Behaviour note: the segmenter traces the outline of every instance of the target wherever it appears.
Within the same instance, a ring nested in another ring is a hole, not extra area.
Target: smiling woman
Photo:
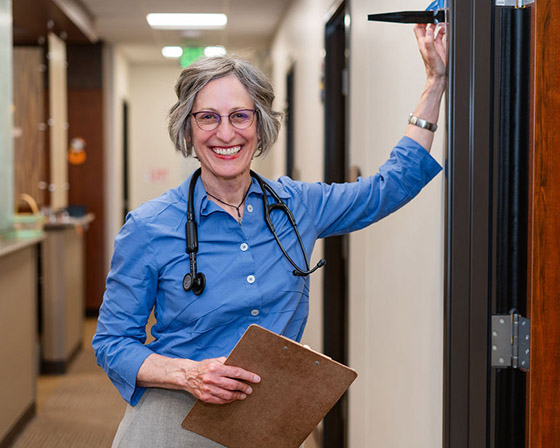
[[[246,399],[260,379],[259,373],[224,364],[226,358],[251,323],[300,342],[309,314],[309,275],[324,264],[323,259],[311,270],[308,259],[317,239],[357,231],[384,217],[406,204],[442,169],[429,154],[432,131],[411,125],[378,173],[356,182],[341,184],[305,183],[282,177],[276,181],[264,179],[251,171],[253,157],[270,150],[279,133],[281,114],[272,109],[274,93],[267,77],[246,61],[224,56],[198,60],[183,71],[176,85],[177,101],[169,113],[169,134],[177,150],[186,157],[194,155],[202,166],[182,184],[131,212],[116,239],[113,261],[93,343],[98,360],[129,405],[113,444],[118,447],[177,446],[220,447],[216,443],[182,428],[181,421],[197,399],[219,405]],[[445,59],[441,39],[434,39],[432,28],[417,28],[417,40],[430,69],[425,92],[415,113],[431,122],[436,122],[445,81]],[[145,346],[145,325],[153,309],[158,322],[151,328],[155,341]]]

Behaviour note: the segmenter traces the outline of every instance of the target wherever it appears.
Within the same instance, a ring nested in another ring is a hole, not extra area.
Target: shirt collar
[[[222,209],[212,201],[209,200],[203,184],[201,178],[199,177],[196,182],[194,196],[194,209],[195,219],[198,223],[201,215],[206,216],[216,211],[221,211]],[[264,182],[271,186],[273,189],[281,199],[286,200],[291,197],[290,195],[282,183],[262,178]],[[180,186],[181,195],[187,204],[189,196],[189,188],[193,172]],[[247,196],[258,195],[261,199],[263,193],[257,180],[252,177],[252,182]],[[274,201],[270,193],[267,193],[270,202]]]
[[[290,194],[289,193],[281,182],[269,180],[261,177],[261,179],[271,187],[281,199],[286,200],[290,198]],[[252,177],[252,184],[249,191],[249,195],[254,193],[261,197],[263,193],[256,179]],[[271,193],[267,193],[269,201],[273,200]]]

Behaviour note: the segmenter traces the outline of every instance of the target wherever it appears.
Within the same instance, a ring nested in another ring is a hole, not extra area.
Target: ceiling
[[[75,0],[91,19],[93,30],[99,39],[109,43],[120,45],[126,56],[133,62],[163,60],[160,49],[166,45],[194,46],[223,45],[230,51],[261,51],[267,49],[280,21],[292,0]],[[154,30],[150,28],[146,20],[146,14],[155,12],[200,13],[224,12],[228,17],[227,27],[223,30],[187,32]]]

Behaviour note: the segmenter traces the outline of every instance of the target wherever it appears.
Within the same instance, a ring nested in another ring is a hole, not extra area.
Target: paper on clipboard
[[[262,378],[260,383],[251,385],[253,392],[244,400],[222,405],[210,404],[198,400],[182,423],[183,427],[231,448],[298,448],[344,393],[357,376],[355,371],[327,357],[285,337],[277,335],[257,325],[251,325],[245,333],[225,362],[258,374]]]

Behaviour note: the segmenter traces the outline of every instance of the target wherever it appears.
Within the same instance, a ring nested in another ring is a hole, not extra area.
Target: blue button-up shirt
[[[304,331],[309,309],[309,277],[293,276],[293,267],[283,255],[265,223],[261,188],[254,178],[248,193],[242,225],[208,198],[201,180],[197,181],[194,197],[194,211],[198,229],[199,249],[197,256],[198,271],[206,275],[206,288],[200,296],[183,290],[182,279],[191,267],[186,249],[185,228],[189,180],[131,212],[115,241],[115,248],[93,344],[99,365],[103,367],[125,400],[135,405],[145,389],[136,386],[136,375],[146,357],[153,353],[170,357],[200,360],[228,355],[249,325],[258,324],[274,332],[299,341]],[[381,167],[378,174],[352,183],[332,184],[299,182],[283,177],[276,181],[267,181],[294,214],[307,254],[311,254],[317,238],[348,233],[363,228],[395,211],[415,196],[442,169],[428,152],[411,139],[404,137],[394,149],[389,160]],[[277,234],[288,253],[301,268],[306,265],[294,231],[283,211],[273,210],[271,214]],[[146,346],[146,323],[153,308],[157,322],[151,330],[155,340]]]

